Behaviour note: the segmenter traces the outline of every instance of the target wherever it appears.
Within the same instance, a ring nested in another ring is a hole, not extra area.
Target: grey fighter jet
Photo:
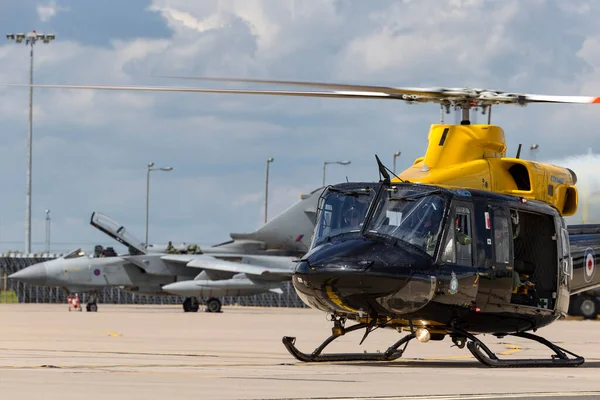
[[[129,252],[124,255],[94,257],[78,249],[62,257],[27,267],[9,276],[8,278],[39,286],[60,287],[69,293],[91,292],[90,300],[85,308],[89,311],[97,311],[97,292],[108,287],[118,287],[126,291],[146,295],[180,295],[186,297],[183,303],[184,311],[198,312],[200,298],[207,298],[206,309],[210,312],[219,312],[221,308],[220,296],[244,296],[270,291],[281,293],[280,283],[291,279],[295,265],[295,260],[308,250],[314,227],[317,204],[323,188],[319,188],[308,195],[302,195],[300,200],[254,232],[242,234],[230,234],[232,241],[200,249],[196,246],[193,252],[171,249],[167,252],[150,251],[121,225],[101,213],[93,212],[90,224],[127,247]]]

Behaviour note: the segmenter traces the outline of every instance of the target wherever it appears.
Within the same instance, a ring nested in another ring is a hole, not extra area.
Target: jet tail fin
[[[256,231],[249,233],[231,233],[230,236],[234,241],[252,241],[268,243],[271,249],[289,249],[290,251],[303,252],[307,251],[308,249],[316,221],[316,214],[319,198],[325,188],[321,187],[308,194],[304,194],[300,196],[300,200],[287,209],[270,220]]]

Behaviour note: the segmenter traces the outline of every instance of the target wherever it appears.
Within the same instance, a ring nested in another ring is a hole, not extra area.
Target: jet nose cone
[[[28,284],[42,286],[46,285],[47,279],[46,267],[44,263],[38,263],[25,268],[12,274],[7,277]]]

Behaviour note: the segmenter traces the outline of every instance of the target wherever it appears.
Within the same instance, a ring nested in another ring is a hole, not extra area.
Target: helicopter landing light
[[[431,337],[430,333],[427,329],[423,328],[420,328],[416,330],[416,337],[419,342],[424,343],[429,341]]]

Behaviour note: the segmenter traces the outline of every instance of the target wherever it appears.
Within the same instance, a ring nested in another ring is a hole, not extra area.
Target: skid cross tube
[[[467,343],[467,347],[476,359],[483,364],[489,367],[571,367],[578,366],[584,363],[584,358],[556,345],[541,337],[527,332],[520,332],[508,334],[509,335],[523,338],[535,341],[546,346],[555,352],[550,358],[544,359],[531,359],[501,360],[480,340],[473,335],[465,331],[454,329],[454,333],[465,337],[471,340]],[[567,354],[575,357],[570,359]]]
[[[302,352],[295,347],[295,337],[283,336],[282,341],[289,353],[300,361],[307,362],[345,361],[391,361],[401,357],[405,349],[397,350],[403,344],[408,345],[409,341],[415,338],[415,333],[408,334],[388,348],[384,353],[341,353],[320,355],[324,348],[337,338],[347,333],[364,328],[367,328],[368,324],[361,323],[352,326],[344,330],[341,334],[335,333],[330,336],[317,348],[310,354]]]

